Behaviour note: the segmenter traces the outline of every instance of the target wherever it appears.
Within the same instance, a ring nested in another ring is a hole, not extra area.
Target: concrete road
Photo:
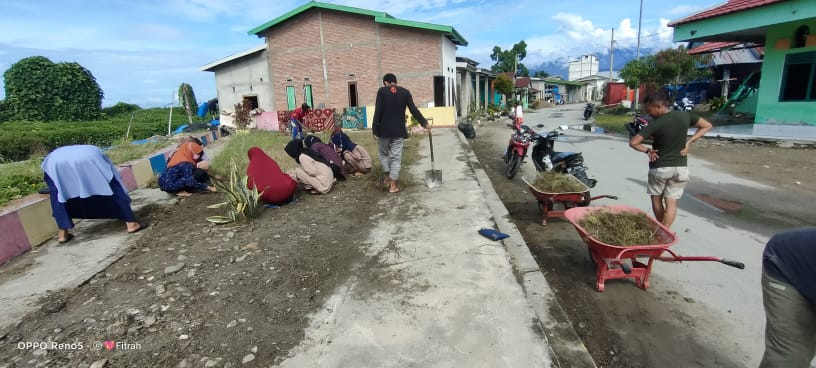
[[[659,263],[652,274],[651,288],[645,292],[656,295],[679,295],[681,302],[667,311],[665,318],[687,320],[701,344],[710,346],[739,366],[757,366],[764,348],[764,314],[760,289],[761,255],[766,241],[777,228],[736,219],[714,207],[695,198],[692,194],[701,193],[717,195],[711,191],[728,191],[735,187],[746,192],[767,192],[776,190],[756,182],[717,171],[716,164],[693,158],[693,148],[689,163],[692,178],[685,195],[679,203],[680,209],[673,230],[679,235],[679,243],[671,249],[682,255],[712,255],[740,261],[747,265],[744,271],[713,262],[691,262],[672,264]],[[618,203],[636,207],[651,214],[650,202],[645,190],[647,170],[647,156],[629,148],[627,140],[619,136],[605,135],[569,129],[563,142],[556,142],[556,151],[582,151],[591,176],[600,181],[593,194],[613,194],[619,197]],[[581,104],[525,113],[525,124],[533,127],[543,123],[545,129],[554,129],[559,126],[583,124]],[[479,129],[477,134],[488,135],[498,156],[502,147],[506,146],[510,131],[502,126],[504,121],[496,126]],[[521,174],[531,178],[536,173],[529,158]],[[644,333],[661,333],[644,329]],[[601,298],[613,298],[602,294]]]

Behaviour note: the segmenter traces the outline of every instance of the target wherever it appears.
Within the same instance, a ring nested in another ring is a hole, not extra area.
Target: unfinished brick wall
[[[273,97],[276,111],[286,109],[286,80],[291,78],[297,94],[297,106],[304,101],[303,91],[304,77],[309,77],[312,87],[314,104],[341,109],[349,105],[348,82],[357,82],[358,106],[374,105],[377,89],[381,86],[382,74],[391,72],[397,75],[398,83],[411,91],[417,104],[423,106],[433,101],[433,75],[441,75],[441,33],[375,23],[372,17],[320,9],[312,9],[278,25],[266,32]],[[323,62],[325,53],[327,79],[324,79]],[[320,25],[323,29],[323,44],[321,48]]]

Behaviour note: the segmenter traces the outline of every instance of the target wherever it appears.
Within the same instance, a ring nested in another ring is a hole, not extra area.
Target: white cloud
[[[530,37],[526,39],[528,55],[524,62],[529,66],[559,60],[565,60],[585,54],[593,53],[603,55],[608,54],[612,33],[611,28],[596,27],[591,21],[579,15],[568,13],[558,13],[551,18],[557,26],[558,32],[553,34]],[[650,49],[659,49],[672,47],[672,29],[667,26],[669,20],[661,18],[659,27],[641,27],[641,48]],[[637,29],[629,18],[624,18],[615,29],[615,48],[635,48],[637,44]]]

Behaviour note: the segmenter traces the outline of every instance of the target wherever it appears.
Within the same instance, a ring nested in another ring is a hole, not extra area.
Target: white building
[[[220,111],[220,122],[233,127],[232,116],[223,112],[234,112],[234,106],[246,99],[253,103],[253,108],[259,107],[266,110],[271,110],[272,102],[272,96],[270,88],[269,68],[266,43],[253,48],[221,59],[201,67],[200,70],[214,72],[216,84],[217,95]]]
[[[590,76],[599,74],[599,63],[598,58],[594,55],[584,55],[575,60],[568,63],[568,80],[573,81]]]

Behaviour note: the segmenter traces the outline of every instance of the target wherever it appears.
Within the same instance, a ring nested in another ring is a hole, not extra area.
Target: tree
[[[541,70],[537,71],[533,74],[533,77],[542,78],[546,78],[550,77],[550,74],[548,72]]]
[[[501,94],[506,96],[508,102],[509,102],[514,91],[514,83],[510,78],[503,74],[499,74],[494,82],[494,86],[495,90]]]
[[[57,63],[52,68],[54,79],[53,89],[56,96],[56,101],[49,120],[63,120],[70,121],[95,119],[100,117],[103,93],[91,72],[77,63]]]
[[[522,40],[518,43],[514,44],[510,50],[503,50],[498,46],[494,46],[490,59],[496,62],[490,69],[494,72],[515,72],[517,76],[529,77],[529,71],[525,65],[520,62],[522,60],[526,57],[526,42]]]
[[[649,55],[636,60],[629,61],[621,70],[619,74],[629,88],[637,88],[644,83],[652,88],[661,88],[668,85],[670,92],[668,100],[672,101],[678,85],[686,82],[708,77],[711,73],[710,69],[700,66],[707,65],[709,58],[696,55],[690,55],[684,47],[664,49],[654,55]]]
[[[652,84],[656,83],[655,74],[654,55],[649,55],[638,59],[633,59],[626,63],[619,73],[619,76],[623,79],[626,86],[633,89],[637,89],[642,83]]]
[[[11,120],[49,121],[54,120],[65,120],[70,121],[95,119],[100,116],[102,99],[104,95],[91,72],[77,63],[54,63],[41,55],[22,59],[11,66],[4,74],[7,110]]]
[[[179,96],[179,103],[184,107],[188,117],[189,124],[193,124],[192,117],[196,110],[198,105],[197,104],[193,89],[190,85],[186,83],[182,83],[179,88],[178,94]]]

